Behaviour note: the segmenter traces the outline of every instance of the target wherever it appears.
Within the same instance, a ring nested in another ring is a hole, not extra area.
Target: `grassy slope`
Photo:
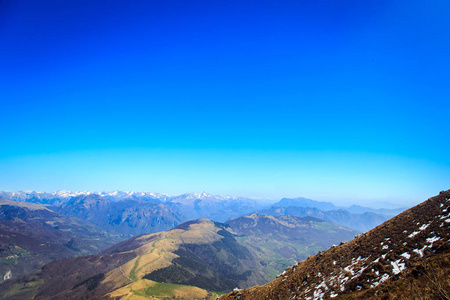
[[[180,299],[215,299],[220,295],[192,285],[203,286],[197,282],[187,282],[193,285],[176,284],[172,282],[183,282],[180,272],[192,274],[198,271],[191,262],[199,263],[201,259],[193,253],[186,254],[187,249],[198,248],[203,252],[214,245],[220,245],[227,238],[222,229],[209,220],[202,220],[198,223],[190,224],[184,228],[178,228],[162,233],[158,239],[150,243],[145,242],[148,236],[143,236],[138,238],[143,245],[135,250],[139,255],[132,260],[108,273],[104,282],[117,282],[117,277],[122,277],[122,283],[112,292],[107,295],[111,297],[120,297],[124,299],[143,299],[147,297],[159,299],[166,297]],[[231,267],[225,264],[228,258],[227,253],[232,251],[228,248],[227,251],[214,251],[218,256],[222,255],[223,263],[226,268]],[[211,282],[217,279],[217,274],[213,274],[215,270],[209,270],[212,276],[204,287],[213,286]],[[151,273],[159,277],[159,281],[169,281],[167,282],[158,282],[147,279]],[[192,277],[197,279],[203,275],[197,274]],[[201,266],[206,269],[211,266],[205,265]],[[173,274],[167,272],[171,272],[175,269]]]
[[[120,298],[124,300],[154,299],[162,299],[166,298],[175,299],[215,299],[222,294],[209,292],[206,290],[191,286],[168,283],[161,283],[145,279],[141,279],[132,283],[107,295],[113,298]]]
[[[237,240],[244,246],[252,251],[259,259],[263,266],[264,278],[268,281],[272,280],[287,267],[335,244],[352,239],[357,232],[336,224],[312,218],[300,218],[288,216],[279,216],[275,217],[271,216],[251,215],[227,222],[230,226],[230,230],[238,234]]]

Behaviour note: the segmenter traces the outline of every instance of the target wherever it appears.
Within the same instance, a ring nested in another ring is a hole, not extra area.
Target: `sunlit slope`
[[[144,297],[175,297],[192,299],[214,297],[214,294],[206,291],[225,291],[236,286],[245,287],[264,282],[259,269],[259,263],[246,248],[238,244],[232,235],[226,230],[224,225],[204,219],[183,224],[170,231],[139,236],[121,243],[97,255],[55,261],[48,264],[34,273],[16,280],[11,280],[0,285],[0,299],[92,299],[100,297],[119,299],[140,299]]]
[[[157,234],[144,235],[120,244],[110,249],[104,253],[126,252],[132,247],[136,257],[105,275],[104,284],[114,284],[114,288],[118,288],[130,282],[134,282],[143,278],[151,279],[161,282],[186,284],[216,291],[224,290],[232,286],[241,285],[253,276],[244,276],[244,267],[249,262],[256,267],[256,263],[247,249],[239,245],[221,224],[204,219],[183,224],[170,231]],[[227,269],[229,275],[223,275],[222,269]],[[240,267],[232,266],[233,262]],[[250,279],[250,282],[261,282]],[[229,248],[233,248],[234,252]]]
[[[114,299],[130,300],[151,299],[164,299],[168,298],[173,299],[203,299],[214,300],[221,295],[214,292],[208,292],[208,291],[197,287],[191,286],[168,283],[161,283],[145,279],[141,279],[134,282],[107,295],[107,297],[110,297]]]

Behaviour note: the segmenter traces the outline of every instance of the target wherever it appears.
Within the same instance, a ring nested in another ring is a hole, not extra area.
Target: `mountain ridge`
[[[323,211],[314,207],[301,207],[297,206],[279,207],[273,206],[269,208],[257,211],[256,213],[264,215],[286,215],[298,217],[302,217],[309,216],[321,219],[327,221],[339,224],[346,227],[351,228],[360,232],[364,232],[371,229],[389,219],[389,217],[369,212],[361,214],[353,214],[344,209],[340,209],[327,211]]]
[[[70,201],[60,206],[55,206],[54,210],[64,215],[82,219],[106,230],[127,236],[133,236],[141,234],[167,230],[186,220],[186,217],[182,215],[166,204],[156,202],[137,199],[125,199],[118,201],[113,201],[96,194],[91,194],[87,195],[81,195],[71,199]]]
[[[41,267],[52,260],[96,253],[120,240],[119,236],[108,233],[97,226],[74,220],[59,214],[42,205],[30,203],[24,203],[1,199],[0,201],[0,282],[5,279],[13,278]]]

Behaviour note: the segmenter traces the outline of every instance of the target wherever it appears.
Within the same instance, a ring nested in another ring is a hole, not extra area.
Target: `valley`
[[[36,269],[53,260],[96,253],[124,239],[116,234],[110,233],[96,226],[57,214],[46,207],[38,204],[24,203],[0,199],[0,281],[13,278]]]
[[[230,203],[204,193],[180,197],[173,203],[168,199],[157,201],[132,198],[113,199],[97,194],[77,195],[56,205],[0,200],[3,216],[0,220],[0,229],[16,228],[16,234],[2,234],[2,258],[3,282],[0,287],[0,299],[95,299],[100,297],[114,299],[162,299],[166,297],[180,299],[214,299],[222,295],[223,299],[259,299],[266,296],[288,299],[299,293],[292,293],[294,285],[305,299],[317,299],[334,296],[343,297],[349,293],[362,293],[368,289],[386,287],[398,275],[429,267],[419,259],[431,253],[442,253],[446,263],[447,243],[441,238],[447,234],[445,214],[438,216],[442,221],[437,228],[431,220],[435,204],[426,206],[427,214],[419,213],[416,207],[408,210],[365,233],[326,220],[340,211],[341,222],[353,223],[367,215],[386,216],[366,211],[359,216],[327,204],[304,198],[284,199],[275,205],[236,217],[237,210],[224,222],[201,218],[187,221],[182,211],[197,211],[198,216],[207,211],[211,215],[231,211],[242,200],[232,199]],[[42,251],[50,256],[31,265],[26,257],[42,257],[36,249],[18,241],[25,240],[32,244],[37,235],[51,240],[48,232],[28,230],[24,224],[33,224],[34,228],[45,227],[64,241]],[[255,203],[245,200],[241,211],[253,210]],[[411,223],[412,214],[419,229],[407,228],[402,225]],[[427,228],[431,230],[424,244],[420,232]],[[403,235],[407,235],[415,246],[409,250]],[[439,207],[444,213],[446,202],[441,201]],[[369,259],[374,266],[367,274]],[[296,211],[301,217],[287,214]],[[437,197],[447,197],[446,191]],[[106,240],[110,242],[109,246],[100,242]],[[418,262],[412,263],[411,256]],[[5,236],[14,236],[15,240]]]

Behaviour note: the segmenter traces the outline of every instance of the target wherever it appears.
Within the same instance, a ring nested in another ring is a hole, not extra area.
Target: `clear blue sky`
[[[448,1],[238,1],[2,0],[0,4],[0,97],[1,105],[0,190],[143,190],[173,194],[206,191],[210,193],[274,198],[303,196],[321,200],[367,202],[381,200],[410,203],[417,203],[450,187],[450,5]]]

